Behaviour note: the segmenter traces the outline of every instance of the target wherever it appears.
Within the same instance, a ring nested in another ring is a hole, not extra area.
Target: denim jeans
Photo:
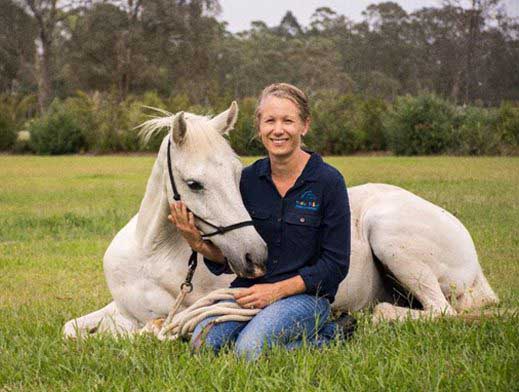
[[[203,320],[196,326],[191,339],[191,344],[195,351],[203,347],[211,348],[216,354],[223,347],[234,343],[234,349],[237,354],[251,360],[256,359],[261,353],[264,348],[276,345],[281,345],[289,349],[299,348],[305,340],[308,345],[320,347],[329,343],[338,333],[338,329],[335,323],[328,320],[330,315],[330,305],[327,299],[317,297],[305,294],[300,294],[284,298],[262,309],[257,315],[247,322],[230,321],[216,324],[211,323],[217,317],[210,317]]]

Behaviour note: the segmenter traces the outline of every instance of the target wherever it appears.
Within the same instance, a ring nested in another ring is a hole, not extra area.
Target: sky
[[[250,22],[254,20],[261,20],[265,22],[270,26],[277,25],[285,14],[287,10],[291,10],[302,26],[308,26],[312,15],[316,8],[326,6],[331,8],[339,14],[342,14],[355,21],[360,21],[362,18],[361,12],[370,4],[382,2],[375,0],[220,0],[222,11],[218,19],[228,22],[228,30],[234,33],[245,30],[250,28]],[[428,6],[438,7],[442,5],[442,0],[393,0],[402,6],[407,12],[411,12],[417,9]],[[505,7],[509,16],[519,16],[519,0],[502,0]],[[469,0],[462,0],[462,4],[468,4]]]

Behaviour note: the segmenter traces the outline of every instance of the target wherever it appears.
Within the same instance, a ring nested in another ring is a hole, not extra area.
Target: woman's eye
[[[203,189],[203,185],[200,183],[196,181],[192,180],[189,180],[186,182],[189,188],[194,191],[199,191]]]

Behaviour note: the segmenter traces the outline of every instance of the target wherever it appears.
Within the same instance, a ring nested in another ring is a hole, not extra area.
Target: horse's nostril
[[[248,263],[252,263],[252,259],[250,254],[248,253],[246,253],[245,258]]]

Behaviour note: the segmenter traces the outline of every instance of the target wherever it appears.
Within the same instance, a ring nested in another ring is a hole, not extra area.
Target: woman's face
[[[301,138],[308,130],[310,121],[303,122],[300,117],[299,109],[291,100],[272,96],[266,96],[260,104],[259,134],[263,144],[268,151],[269,155],[281,158],[289,156],[300,150],[301,146]]]

